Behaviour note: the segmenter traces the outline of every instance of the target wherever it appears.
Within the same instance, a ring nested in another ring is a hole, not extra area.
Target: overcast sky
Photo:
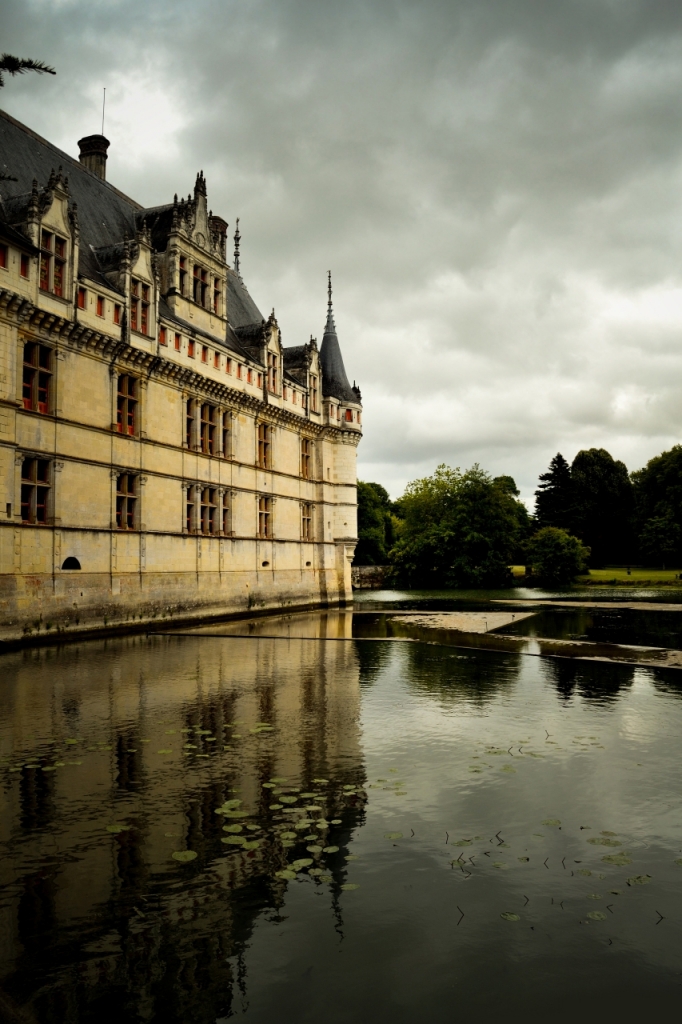
[[[464,468],[477,461],[492,473],[513,475],[529,499],[541,473],[558,449],[570,460],[582,447],[603,446],[633,469],[681,439],[682,426],[682,1],[673,0],[193,0],[3,0],[3,50],[49,61],[59,76],[10,78],[0,96],[3,108],[75,156],[78,137],[100,131],[102,87],[108,88],[105,133],[111,141],[108,180],[147,206],[190,192],[198,169],[205,169],[211,208],[242,229],[242,274],[264,314],[275,308],[286,346],[323,336],[327,268],[333,272],[336,320],[348,375],[362,387],[365,435],[359,451],[359,476],[382,483],[397,497],[408,480],[430,473],[440,461]]]

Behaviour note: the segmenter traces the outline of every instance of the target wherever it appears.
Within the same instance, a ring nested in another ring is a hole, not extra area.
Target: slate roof
[[[14,176],[18,181],[0,181],[0,216],[11,225],[23,221],[34,178],[41,188],[46,185],[52,171],[61,167],[68,180],[70,198],[76,202],[80,234],[80,253],[79,274],[93,280],[99,280],[110,289],[112,283],[101,276],[121,248],[125,237],[133,239],[144,221],[150,228],[153,246],[160,251],[164,249],[172,217],[173,203],[146,209],[86,168],[76,159],[41,137],[0,109],[0,172]],[[228,306],[230,322],[234,328],[264,320],[240,276],[228,269]]]
[[[347,378],[336,330],[330,298],[328,309],[328,315],[320,351],[320,362],[322,370],[322,388],[324,396],[331,396],[343,401],[358,403],[360,399],[359,391],[351,386]]]

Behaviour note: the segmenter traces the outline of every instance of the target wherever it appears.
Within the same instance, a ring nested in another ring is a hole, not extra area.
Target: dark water
[[[674,672],[449,649],[412,643],[351,640],[350,614],[297,619],[301,633],[321,639],[243,639],[203,636],[133,638],[4,656],[0,714],[1,781],[0,1018],[44,1022],[158,1021],[203,1024],[235,1018],[250,1021],[400,1022],[543,1017],[559,1020],[632,1020],[676,1010],[682,993],[682,817],[680,813],[681,674]],[[197,855],[185,863],[172,857],[187,850]],[[242,836],[250,845],[222,842]]]

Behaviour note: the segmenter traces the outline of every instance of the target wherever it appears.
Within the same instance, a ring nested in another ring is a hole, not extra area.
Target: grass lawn
[[[588,574],[579,577],[576,581],[577,585],[588,586],[626,585],[638,587],[651,586],[682,586],[682,582],[679,578],[682,570],[672,569],[632,568],[629,575],[626,568],[620,567],[607,568],[591,570]],[[519,579],[525,576],[525,566],[511,566],[514,577]]]

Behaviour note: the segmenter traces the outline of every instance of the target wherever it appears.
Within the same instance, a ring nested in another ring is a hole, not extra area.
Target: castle
[[[238,221],[232,266],[227,262],[227,223],[209,210],[204,173],[198,173],[192,195],[146,210],[106,181],[107,139],[99,135],[81,139],[79,161],[65,154],[8,115],[0,113],[0,469],[4,497],[0,506],[0,641],[218,617],[251,610],[337,604],[351,598],[350,567],[356,542],[356,449],[361,436],[361,394],[348,383],[334,323],[330,280],[324,340],[284,348],[274,311],[266,320],[252,299],[240,274]]]

